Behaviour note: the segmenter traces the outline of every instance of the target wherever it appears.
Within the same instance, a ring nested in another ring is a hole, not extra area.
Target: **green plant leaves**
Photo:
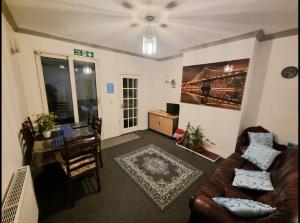
[[[53,128],[55,124],[55,119],[58,117],[52,113],[48,114],[42,113],[41,114],[37,114],[37,117],[35,121],[34,121],[36,124],[37,131],[41,133],[41,132],[53,129]]]

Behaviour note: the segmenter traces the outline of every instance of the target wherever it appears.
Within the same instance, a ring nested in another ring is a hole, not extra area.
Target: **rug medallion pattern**
[[[185,190],[197,179],[204,173],[187,163],[152,144],[147,146],[143,147],[121,156],[115,158],[116,161],[129,175],[148,195],[158,206],[163,211]]]

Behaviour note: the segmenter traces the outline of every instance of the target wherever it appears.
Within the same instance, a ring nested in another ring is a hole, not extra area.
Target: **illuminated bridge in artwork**
[[[242,66],[234,66],[236,67],[229,72],[224,72],[224,69],[213,69],[206,67],[195,73],[195,69],[193,70],[185,70],[186,73],[193,72],[194,78],[186,82],[182,82],[181,93],[181,101],[184,102],[185,100],[191,103],[208,105],[239,110],[241,106],[243,93],[248,67]]]

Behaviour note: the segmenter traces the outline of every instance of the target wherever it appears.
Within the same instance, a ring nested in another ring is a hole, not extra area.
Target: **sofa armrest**
[[[234,223],[235,221],[227,210],[217,204],[210,198],[204,195],[198,195],[194,200],[193,204],[191,204],[192,217],[195,222],[196,222],[197,218],[199,220],[205,220],[205,222],[211,222],[211,223],[215,222],[230,223]]]

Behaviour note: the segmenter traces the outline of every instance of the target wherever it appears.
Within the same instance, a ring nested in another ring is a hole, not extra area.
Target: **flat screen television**
[[[179,115],[179,104],[169,103],[167,103],[166,106],[166,112],[171,115]]]

